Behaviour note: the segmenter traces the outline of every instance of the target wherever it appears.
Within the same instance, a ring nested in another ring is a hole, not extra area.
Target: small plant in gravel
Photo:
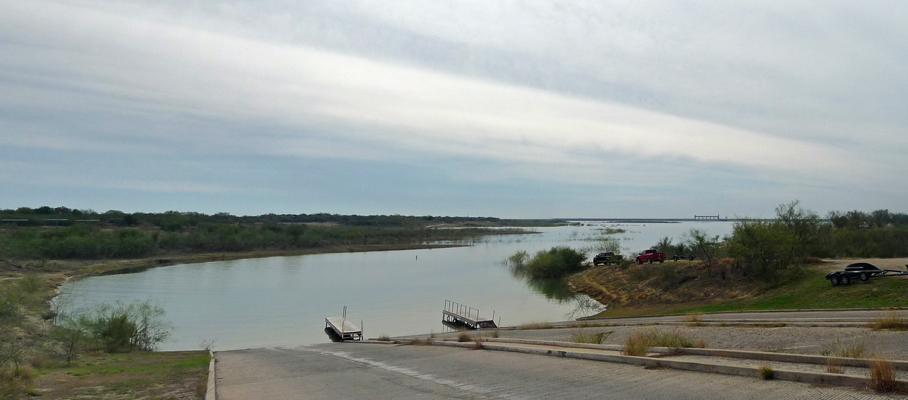
[[[633,356],[646,356],[650,349],[650,339],[646,331],[633,331],[626,338],[623,345],[622,354]]]
[[[496,329],[492,331],[491,336],[493,338],[499,338],[500,334],[498,329]]]
[[[482,337],[478,336],[477,336],[473,338],[473,345],[469,348],[473,350],[478,350],[483,348],[483,341]]]
[[[702,340],[696,342],[677,331],[667,331],[659,329],[651,329],[648,334],[651,346],[675,348],[684,348],[705,347],[705,342]]]
[[[844,374],[844,369],[842,366],[840,361],[834,358],[827,358],[826,369],[828,373],[840,374]]]
[[[892,330],[901,331],[908,330],[908,321],[897,313],[893,311],[889,311],[879,315],[869,323],[869,327],[874,330]]]
[[[875,391],[880,392],[893,392],[901,390],[899,383],[896,379],[896,375],[894,367],[890,361],[880,358],[875,358],[869,365],[869,369],[868,386]]]
[[[521,324],[516,327],[517,330],[526,330],[547,329],[551,329],[555,326],[549,322],[530,322],[532,323]]]
[[[390,337],[387,335],[381,335],[375,340],[382,341],[391,341]]]
[[[837,337],[835,347],[832,349],[826,349],[821,353],[824,355],[831,355],[839,357],[852,358],[863,358],[867,356],[866,344],[855,339],[849,344],[845,344]]]
[[[614,331],[587,332],[582,329],[579,329],[571,334],[571,341],[577,343],[602,344]]]
[[[472,340],[472,336],[470,335],[465,331],[461,331],[458,335],[457,339],[459,343],[460,342],[468,342]]]
[[[432,339],[423,339],[415,338],[410,340],[409,344],[414,345],[431,345],[433,341]]]
[[[760,375],[763,380],[770,380],[774,379],[774,372],[771,366],[767,363],[764,363],[760,365]]]

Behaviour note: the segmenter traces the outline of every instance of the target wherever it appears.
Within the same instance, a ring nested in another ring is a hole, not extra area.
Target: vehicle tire
[[[651,258],[649,258],[648,261],[649,264],[652,264],[653,263],[653,259]]]
[[[664,263],[665,259],[664,257],[659,260],[660,263]]]
[[[866,282],[868,281],[870,277],[868,273],[864,272],[861,272],[859,275],[859,279],[864,282]]]
[[[844,275],[841,277],[841,281],[842,285],[849,285],[851,282],[851,278],[849,277],[850,276]]]
[[[643,261],[642,260],[638,258],[637,261],[638,264],[643,264]]]
[[[835,275],[834,275],[829,278],[830,282],[833,286],[837,286],[841,283],[840,282],[839,276]]]

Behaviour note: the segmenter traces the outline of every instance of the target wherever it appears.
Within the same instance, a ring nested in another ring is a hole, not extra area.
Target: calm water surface
[[[578,249],[591,246],[603,227],[623,228],[627,231],[612,236],[621,239],[626,254],[648,248],[664,236],[678,239],[692,228],[705,229],[709,234],[723,236],[731,232],[731,222],[685,222],[665,224],[617,224],[595,223],[574,227],[536,228],[541,234],[490,237],[470,247],[423,250],[327,254],[200,263],[155,268],[139,273],[93,277],[66,283],[56,301],[65,310],[91,309],[95,304],[149,300],[165,309],[165,319],[174,326],[172,337],[160,346],[160,350],[182,350],[199,349],[202,342],[213,342],[213,349],[223,350],[325,342],[324,317],[341,316],[343,305],[348,307],[348,319],[363,323],[366,337],[407,335],[443,331],[441,312],[445,300],[452,300],[480,309],[483,316],[501,318],[502,325],[564,320],[579,316],[575,314],[584,297],[564,298],[543,285],[531,285],[512,276],[502,261],[518,250],[536,251],[562,245]]]

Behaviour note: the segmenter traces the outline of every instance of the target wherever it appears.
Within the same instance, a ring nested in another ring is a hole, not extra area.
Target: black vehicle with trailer
[[[623,256],[612,252],[604,252],[596,255],[593,259],[593,265],[597,266],[600,264],[610,265],[609,264],[613,263],[617,264],[622,260]]]
[[[889,276],[903,276],[908,275],[908,270],[904,271],[884,269],[881,269],[869,263],[862,262],[848,265],[843,271],[837,271],[827,274],[826,278],[833,286],[844,285],[850,285],[853,281],[858,280],[866,282],[873,278]]]

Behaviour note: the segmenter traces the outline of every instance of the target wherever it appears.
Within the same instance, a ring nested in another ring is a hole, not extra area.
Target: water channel
[[[577,249],[587,248],[603,235],[602,228],[616,228],[626,230],[611,236],[620,240],[625,254],[648,248],[667,235],[678,243],[682,234],[695,227],[715,236],[731,234],[732,222],[632,223],[618,224],[597,222],[574,226],[534,228],[539,234],[496,236],[487,237],[468,247],[421,250],[326,254],[225,261],[159,267],[136,273],[90,277],[66,283],[55,301],[63,311],[88,310],[98,304],[120,302],[149,301],[165,309],[165,319],[174,327],[171,337],[159,346],[159,350],[195,350],[204,343],[221,350],[318,343],[329,340],[324,332],[324,317],[341,316],[343,306],[349,307],[347,317],[358,325],[362,320],[365,337],[394,336],[444,331],[440,313],[446,300],[451,300],[480,309],[483,316],[493,317],[503,325],[566,320],[584,315],[584,296],[572,296],[557,285],[536,282],[531,284],[513,276],[503,261],[516,251],[525,250],[530,253],[556,246],[567,246]]]

